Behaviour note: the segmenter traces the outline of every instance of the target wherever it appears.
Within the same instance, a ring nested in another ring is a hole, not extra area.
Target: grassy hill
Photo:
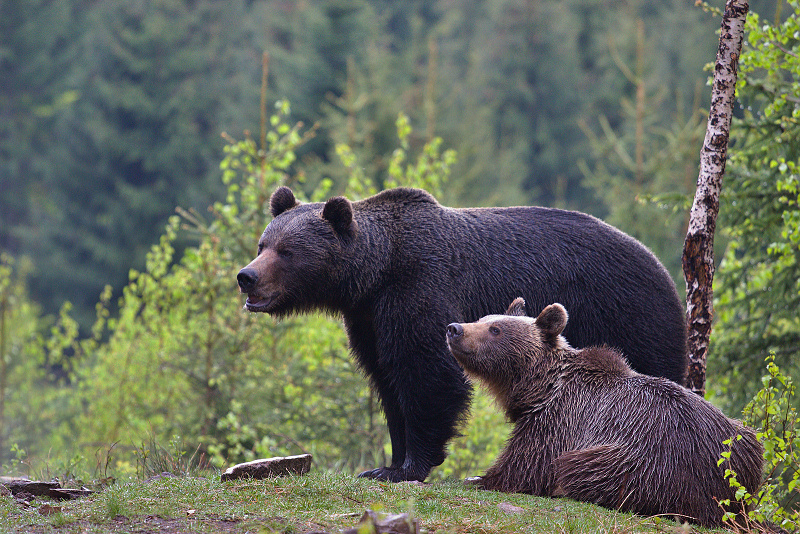
[[[246,480],[220,483],[218,473],[210,472],[207,477],[188,477],[158,476],[145,481],[119,482],[86,498],[72,501],[52,502],[36,499],[26,506],[10,496],[0,496],[0,533],[45,532],[71,533],[98,532],[127,533],[249,533],[253,532],[274,533],[336,532],[354,527],[366,509],[393,514],[406,513],[419,521],[421,531],[449,533],[644,533],[711,532],[661,518],[642,518],[564,499],[539,498],[525,495],[480,491],[457,482],[387,484],[346,475],[316,472],[302,477],[288,477],[260,481]]]

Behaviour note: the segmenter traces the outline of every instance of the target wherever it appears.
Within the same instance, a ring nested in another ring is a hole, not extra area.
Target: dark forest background
[[[149,432],[162,442],[178,436],[221,460],[264,452],[308,450],[342,430],[328,428],[340,416],[358,436],[328,452],[332,466],[343,455],[348,467],[381,461],[364,457],[383,440],[377,406],[348,360],[342,331],[335,321],[312,317],[281,323],[241,316],[234,271],[248,259],[267,220],[266,199],[278,183],[289,183],[304,197],[378,190],[397,181],[397,154],[412,162],[422,153],[448,162],[422,171],[449,175],[435,194],[450,206],[542,205],[587,211],[639,238],[661,258],[683,292],[680,258],[710,93],[707,82],[718,42],[719,6],[698,5],[692,0],[111,0],[16,0],[0,2],[0,251],[2,255],[3,355],[0,379],[0,460],[12,458],[11,443],[41,452],[56,445],[69,449],[140,439]],[[764,358],[771,349],[789,366],[798,344],[797,209],[797,2],[752,0],[729,169],[717,242],[723,266],[718,282],[719,326],[709,369],[709,396],[727,409],[739,411],[757,386]],[[444,473],[467,471],[491,452],[482,441],[461,445],[477,453]],[[262,125],[289,144],[259,153]],[[286,413],[309,409],[311,390],[319,407],[301,424]],[[476,420],[492,430],[491,408],[478,399]],[[25,392],[38,388],[48,393],[31,406]],[[268,348],[249,345],[248,337],[268,336]],[[193,325],[198,306],[207,312],[205,326]],[[185,209],[183,223],[168,222],[178,207]],[[260,104],[265,78],[266,123]],[[353,404],[343,415],[335,402]],[[298,379],[274,385],[274,376]],[[80,415],[96,404],[95,415]]]
[[[705,65],[715,56],[717,20],[687,0],[651,1],[421,1],[399,2],[355,0],[288,1],[138,0],[134,1],[18,0],[3,3],[0,15],[1,217],[0,248],[35,261],[30,292],[46,309],[55,309],[69,299],[85,327],[103,286],[110,283],[118,293],[132,268],[139,268],[177,205],[203,209],[224,195],[219,168],[224,142],[220,133],[258,132],[262,52],[269,52],[269,97],[292,101],[292,118],[321,129],[300,155],[318,163],[307,189],[325,176],[334,179],[334,194],[344,190],[343,172],[330,168],[336,142],[345,142],[359,152],[379,184],[395,142],[395,116],[403,110],[425,138],[440,136],[460,157],[442,202],[457,206],[536,204],[583,210],[611,220],[651,245],[677,276],[682,219],[666,212],[654,229],[651,216],[628,212],[634,196],[662,191],[691,192],[707,98]],[[609,162],[609,152],[621,147],[629,152],[619,161]],[[624,146],[599,146],[617,137],[625,141]],[[644,129],[636,140],[637,119]]]

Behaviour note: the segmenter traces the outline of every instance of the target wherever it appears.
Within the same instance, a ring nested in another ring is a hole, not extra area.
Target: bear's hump
[[[363,204],[378,203],[378,204],[393,203],[423,203],[435,205],[439,205],[438,201],[429,193],[425,190],[413,188],[400,187],[383,191],[362,201]]]
[[[628,377],[636,374],[631,368],[625,358],[619,351],[607,346],[597,346],[595,347],[589,347],[575,352],[575,361],[586,371],[593,374],[621,377]]]

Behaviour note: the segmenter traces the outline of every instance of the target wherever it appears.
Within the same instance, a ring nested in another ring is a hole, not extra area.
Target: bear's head
[[[336,290],[338,266],[344,250],[353,240],[358,230],[350,201],[343,197],[334,197],[323,203],[302,203],[297,201],[290,188],[284,186],[277,189],[270,198],[270,210],[274,218],[268,225],[259,240],[257,255],[248,265],[238,272],[237,281],[241,292],[249,295],[244,306],[250,311],[284,315],[294,312],[302,312],[320,308],[333,310]]]
[[[510,391],[520,380],[532,368],[569,346],[561,334],[566,326],[568,315],[564,307],[557,303],[549,305],[535,318],[526,316],[524,299],[518,298],[513,301],[504,315],[488,315],[473,323],[453,323],[448,325],[446,335],[448,348],[470,377],[481,381],[502,403],[509,398]]]

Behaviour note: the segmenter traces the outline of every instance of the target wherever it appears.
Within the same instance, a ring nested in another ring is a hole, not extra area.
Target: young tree
[[[782,16],[773,18],[751,13],[746,21],[747,38],[740,60],[740,79],[737,90],[742,106],[742,120],[737,120],[731,138],[737,148],[730,162],[720,219],[720,230],[730,241],[719,270],[715,304],[718,314],[710,356],[709,375],[713,375],[714,390],[727,401],[730,410],[740,410],[761,386],[764,357],[774,351],[776,362],[787,375],[799,376],[800,366],[796,357],[800,342],[800,244],[800,58],[800,1],[783,2]]]
[[[719,47],[715,66],[712,90],[712,99],[705,138],[701,152],[700,171],[683,252],[683,267],[687,288],[687,321],[690,359],[687,386],[701,396],[705,396],[705,371],[713,314],[712,286],[714,271],[714,258],[713,249],[716,220],[719,209],[719,197],[726,164],[728,143],[737,77],[737,64],[744,36],[744,25],[749,7],[747,0],[727,0],[722,22]]]

